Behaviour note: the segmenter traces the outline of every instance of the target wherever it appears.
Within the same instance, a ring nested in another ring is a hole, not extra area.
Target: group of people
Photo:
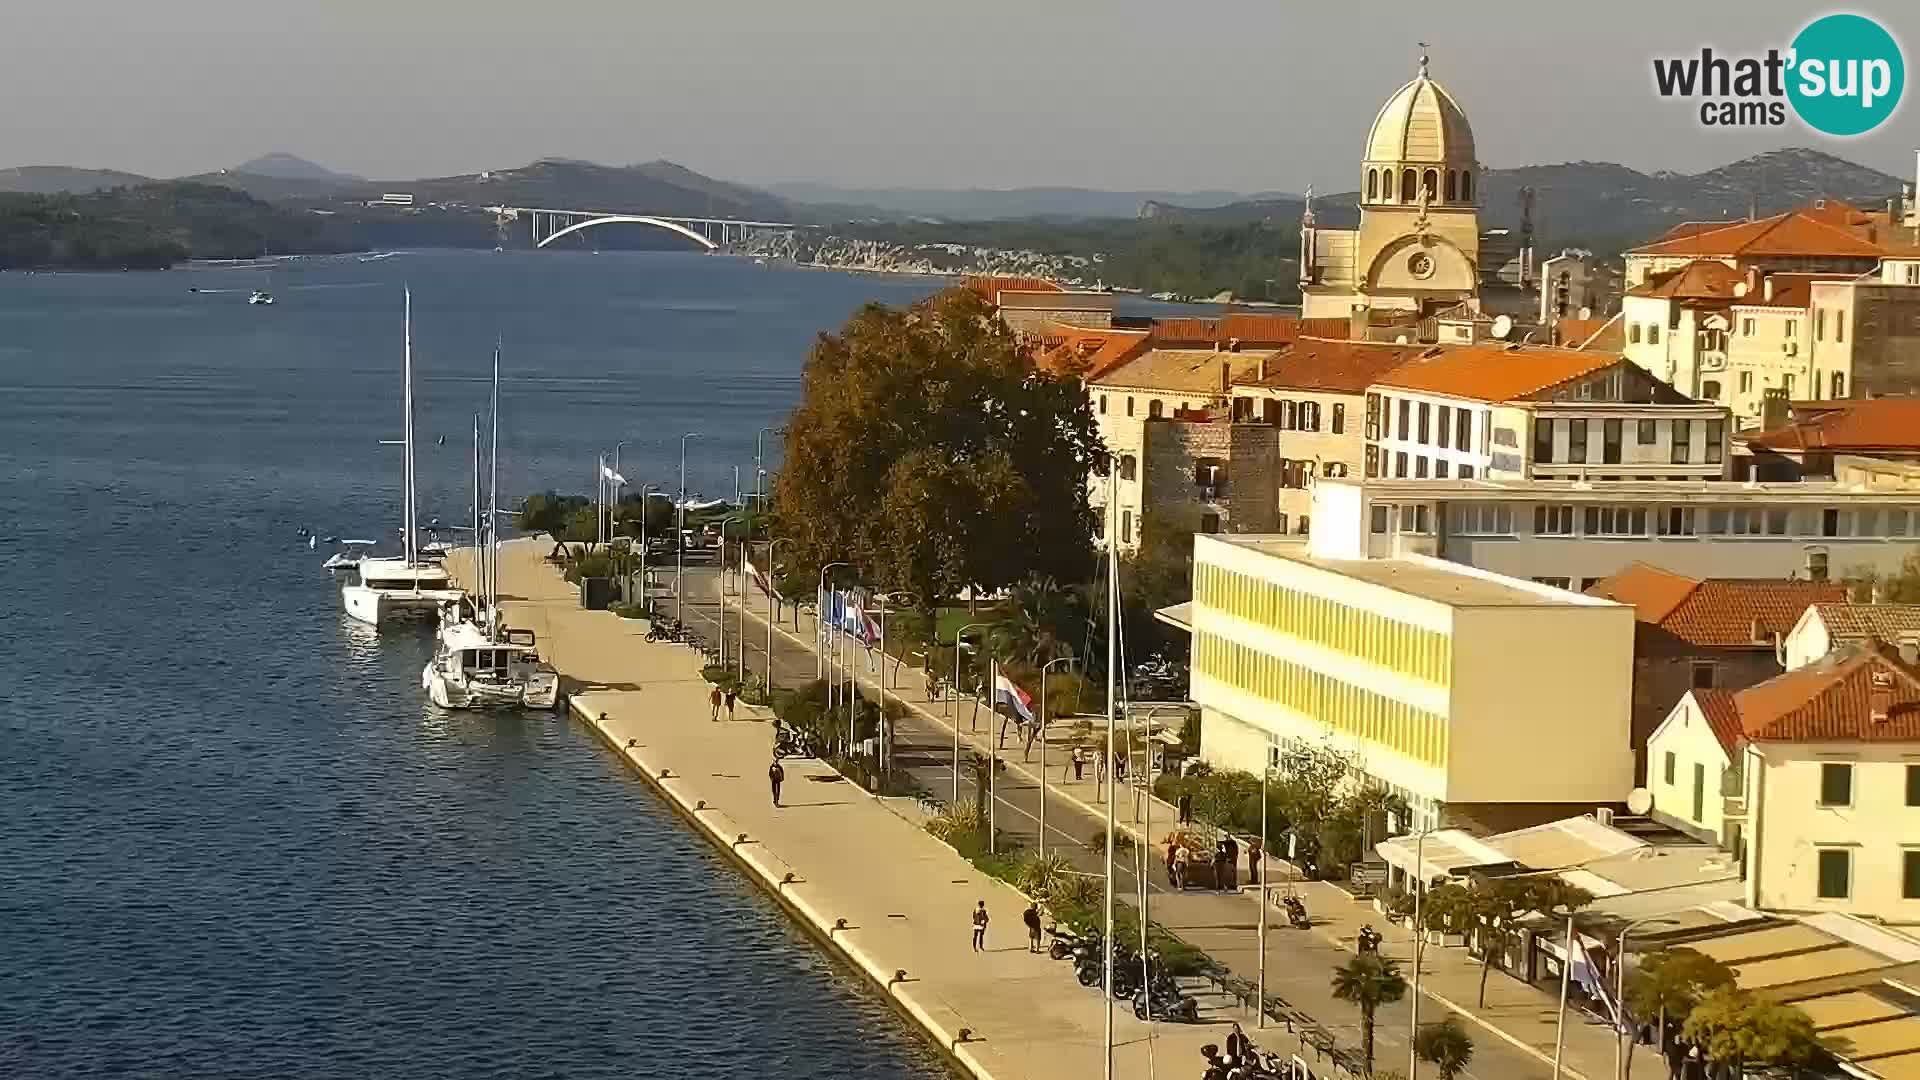
[[[985,938],[990,919],[985,900],[980,900],[970,915],[973,952],[987,952]],[[1033,953],[1042,952],[1041,940],[1042,928],[1038,907],[1030,901],[1022,916],[1028,939],[1028,952]]]
[[[1084,746],[1076,745],[1071,751],[1069,765],[1074,781],[1083,780],[1085,768],[1088,764],[1098,762],[1101,766],[1098,778],[1104,779],[1107,774],[1107,761],[1105,757]],[[1127,757],[1123,751],[1115,750],[1111,756],[1111,770],[1113,778],[1120,783],[1127,779]]]
[[[723,692],[721,688],[716,685],[711,690],[709,698],[711,708],[710,719],[717,722],[723,706],[730,722],[734,719],[735,705],[737,698],[737,693],[735,689],[730,687]]]
[[[1222,891],[1233,891],[1239,887],[1237,868],[1240,846],[1231,834],[1223,833],[1216,844],[1211,861],[1213,887]],[[1168,839],[1166,867],[1169,884],[1176,889],[1187,889],[1200,884],[1193,870],[1193,856],[1176,833]],[[1260,841],[1251,839],[1246,848],[1250,884],[1259,884],[1259,870],[1262,854]]]

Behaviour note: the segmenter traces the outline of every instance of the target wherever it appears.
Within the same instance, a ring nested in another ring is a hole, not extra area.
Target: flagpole
[[[1573,958],[1574,916],[1570,910],[1567,919],[1567,942],[1562,961],[1563,970],[1560,991],[1554,1056],[1552,1066],[1552,1080],[1561,1080],[1564,1045],[1565,1022]]]
[[[1113,868],[1115,849],[1113,799],[1109,797],[1106,804],[1104,861],[1105,875],[1103,958],[1105,1011],[1104,1032],[1104,1080],[1114,1080],[1114,1044],[1113,986],[1115,953],[1113,930],[1115,899]],[[1108,590],[1107,594],[1108,624],[1106,758],[1110,761],[1114,751],[1117,649],[1118,576],[1115,555],[1116,523],[1112,520],[1117,503],[1116,465],[1110,458],[1108,493]]]
[[[990,741],[990,751],[988,817],[989,854],[997,853],[997,830],[995,826],[997,815],[995,788],[996,784],[998,741],[993,730],[993,720],[998,717],[999,680],[996,657],[990,660],[991,683],[989,700],[991,704],[989,737]]]

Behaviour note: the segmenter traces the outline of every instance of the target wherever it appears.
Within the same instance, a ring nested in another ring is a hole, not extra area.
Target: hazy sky
[[[721,178],[946,187],[1058,184],[1111,188],[1352,189],[1363,137],[1381,101],[1414,72],[1419,40],[1432,42],[1433,71],[1469,112],[1482,161],[1493,167],[1587,159],[1696,172],[1762,149],[1809,144],[1910,178],[1920,116],[1911,101],[1877,133],[1855,140],[1831,140],[1794,125],[1738,135],[1700,127],[1693,107],[1654,97],[1650,57],[1782,45],[1822,6],[1776,0],[1402,3],[1390,0],[1309,4],[1276,0],[468,0],[6,0],[0,56],[0,165],[68,164],[170,176],[207,170],[280,149],[374,178],[406,178],[516,165],[540,156],[572,156],[619,164],[665,157]],[[1920,44],[1920,4],[1884,2],[1853,9],[1877,17],[1903,41],[1911,67]]]

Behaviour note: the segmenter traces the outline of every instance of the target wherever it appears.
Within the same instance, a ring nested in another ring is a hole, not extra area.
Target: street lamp
[[[755,475],[755,496],[761,505],[760,508],[764,509],[764,480],[765,472],[763,463],[762,440],[765,435],[770,433],[785,434],[787,429],[783,427],[764,427],[760,429],[756,436]]]
[[[1616,991],[1615,1004],[1622,1030],[1616,1032],[1616,1050],[1615,1073],[1617,1080],[1622,1080],[1628,1073],[1628,1068],[1635,1043],[1627,1035],[1624,1022],[1625,1016],[1624,985],[1626,961],[1628,953],[1628,937],[1633,930],[1644,925],[1680,926],[1679,920],[1661,916],[1648,916],[1630,922],[1618,935],[1615,963],[1616,973]]]
[[[954,645],[955,651],[955,668],[954,681],[949,695],[956,703],[951,726],[953,734],[953,804],[956,809],[959,805],[960,769],[960,740],[957,724],[957,693],[959,681],[959,670],[963,639],[966,632],[971,629],[990,627],[991,623],[977,622],[961,626],[957,632]]]
[[[687,432],[680,437],[680,458],[679,497],[676,504],[675,528],[676,566],[676,622],[684,623],[684,518],[686,498],[686,443],[690,438],[703,437],[699,432]]]
[[[1430,829],[1422,828],[1416,832],[1413,928],[1414,939],[1412,947],[1413,979],[1410,1003],[1408,1080],[1416,1080],[1419,1059],[1416,1047],[1419,1021],[1419,992],[1422,956],[1426,930],[1422,914],[1424,894],[1428,882],[1424,862],[1424,841]]]
[[[723,670],[727,667],[725,632],[725,606],[724,602],[726,579],[726,527],[728,523],[739,520],[739,514],[725,515],[718,521],[720,536],[720,561],[722,596],[717,620],[720,637],[720,666]],[[743,629],[741,646],[744,653],[744,631]]]
[[[774,592],[774,571],[775,559],[774,552],[778,544],[783,542],[792,543],[791,538],[769,539],[767,558],[768,564],[765,571],[767,583],[768,607],[766,658],[767,662],[766,687],[769,705],[771,703],[774,684],[773,634],[774,624],[777,618],[776,602]]]
[[[658,490],[658,484],[645,484],[642,489],[640,504],[640,535],[641,599],[648,618],[652,618],[650,602],[650,578],[648,570],[649,553],[647,544],[646,523],[650,494]]]
[[[1040,750],[1041,796],[1039,812],[1039,855],[1043,861],[1045,857],[1047,782],[1047,728],[1049,717],[1047,710],[1047,679],[1049,669],[1056,664],[1074,661],[1072,656],[1062,656],[1048,662],[1041,667],[1041,710],[1038,719]]]

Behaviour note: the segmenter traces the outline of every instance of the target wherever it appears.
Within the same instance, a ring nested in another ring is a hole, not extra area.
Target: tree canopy
[[[1694,1007],[1683,1027],[1683,1037],[1695,1044],[1710,1061],[1739,1070],[1748,1065],[1799,1065],[1812,1059],[1822,1050],[1812,1020],[1806,1013],[1794,1006],[1760,999],[1749,993],[1728,987],[1711,992]]]
[[[1362,1018],[1362,1052],[1366,1075],[1373,1073],[1376,1016],[1378,1008],[1399,1001],[1407,991],[1408,985],[1396,962],[1375,952],[1358,953],[1333,972],[1331,978],[1332,995],[1338,1000],[1353,1004],[1360,1010]]]
[[[792,537],[792,568],[803,576],[834,560],[852,563],[861,578],[883,587],[908,590],[927,606],[969,588],[994,592],[1034,574],[1072,583],[1088,578],[1093,558],[1086,476],[1104,457],[1090,407],[1078,381],[1034,372],[1012,332],[972,293],[955,289],[906,308],[868,304],[836,334],[822,334],[808,354],[801,401],[788,420],[782,469],[774,482],[773,505],[786,536]]]

